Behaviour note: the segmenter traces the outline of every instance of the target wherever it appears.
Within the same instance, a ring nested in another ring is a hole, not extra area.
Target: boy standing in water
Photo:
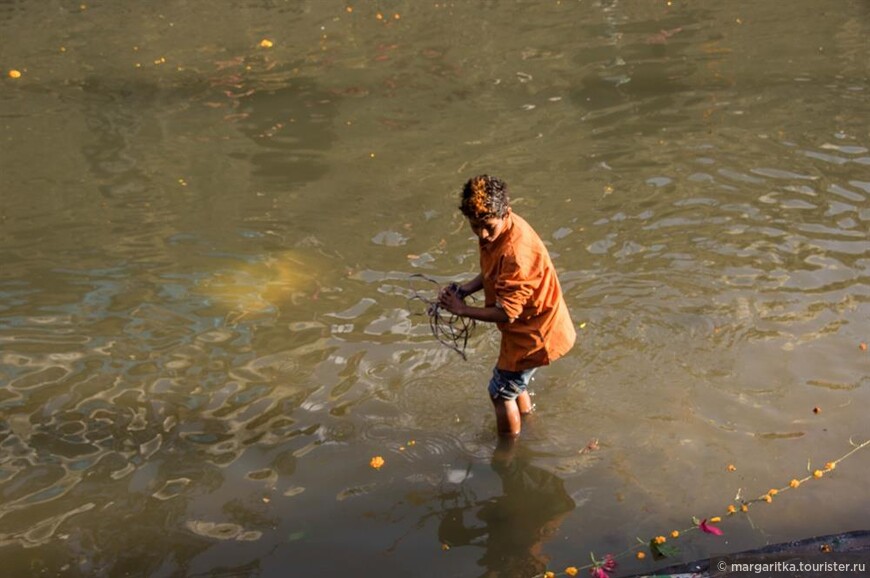
[[[452,313],[480,321],[496,323],[502,335],[499,357],[489,384],[489,393],[494,405],[499,436],[516,437],[521,432],[521,416],[531,412],[532,406],[527,387],[535,370],[556,360],[569,351],[574,343],[576,335],[550,256],[541,239],[527,222],[511,210],[507,186],[502,180],[486,175],[471,178],[462,189],[460,208],[479,240],[481,272],[471,281],[443,289],[439,296],[440,305]],[[467,305],[463,298],[484,289],[484,304],[481,308]]]

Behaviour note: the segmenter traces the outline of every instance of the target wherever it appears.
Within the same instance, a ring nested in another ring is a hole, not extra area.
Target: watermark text
[[[755,554],[724,555],[711,558],[710,571],[711,578],[806,578],[827,577],[848,578],[870,576],[870,552],[829,552],[817,554]]]

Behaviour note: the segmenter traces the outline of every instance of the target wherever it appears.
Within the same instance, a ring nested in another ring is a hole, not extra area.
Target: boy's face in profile
[[[506,218],[492,217],[481,219],[468,219],[471,228],[473,232],[482,242],[487,243],[494,241],[504,232],[506,224]],[[508,210],[508,215],[510,214],[510,210]]]

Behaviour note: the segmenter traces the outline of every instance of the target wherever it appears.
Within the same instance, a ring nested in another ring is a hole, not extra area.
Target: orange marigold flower
[[[768,503],[772,502],[772,498],[768,493],[761,498],[766,502]]]
[[[576,576],[579,570],[575,567],[571,566],[566,568],[565,569],[565,573],[570,576]]]
[[[835,469],[836,467],[836,462],[829,462],[825,464],[825,469],[829,471]]]
[[[544,578],[555,578],[555,573],[551,571],[547,571],[544,575]]]
[[[666,542],[666,537],[662,536],[658,536],[653,539],[655,544],[662,544]]]
[[[731,514],[735,513],[737,511],[735,506],[733,505],[729,505],[727,509],[728,513]]]
[[[774,488],[770,489],[768,493],[770,496],[774,496],[778,494],[779,490],[777,489]]]
[[[822,470],[815,470],[813,473],[813,477],[815,478],[819,478],[823,477],[824,473]]]
[[[678,538],[680,534],[680,532],[676,530],[675,530],[671,532],[671,537],[674,538]]]
[[[645,552],[641,551],[638,551],[636,555],[637,560],[641,560],[645,559],[646,555]]]
[[[376,456],[370,459],[370,466],[378,471],[385,463],[384,458],[380,456]]]
[[[721,522],[721,517],[716,516],[709,519],[711,520],[708,520],[712,523],[717,523]]]
[[[792,488],[798,488],[801,482],[800,481],[796,479],[792,479],[789,484],[789,486]]]
[[[746,504],[742,504],[740,510],[741,508],[741,512],[747,512],[749,508],[748,507]]]
[[[737,467],[732,464],[727,465],[727,469],[729,472],[733,472],[736,471]]]

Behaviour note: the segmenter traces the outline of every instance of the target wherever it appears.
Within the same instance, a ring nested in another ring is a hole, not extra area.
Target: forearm
[[[461,316],[470,318],[478,321],[498,323],[510,322],[510,319],[503,309],[494,306],[490,307],[476,307],[467,305],[463,305],[456,313]]]
[[[483,277],[481,272],[475,278],[465,283],[460,285],[461,291],[466,295],[470,295],[482,289],[483,287]]]
[[[510,320],[506,313],[499,307],[475,307],[465,303],[464,298],[478,291],[483,288],[483,274],[478,274],[474,279],[460,285],[453,284],[442,289],[439,294],[439,304],[448,311],[456,315],[479,321],[499,323],[509,322]]]

